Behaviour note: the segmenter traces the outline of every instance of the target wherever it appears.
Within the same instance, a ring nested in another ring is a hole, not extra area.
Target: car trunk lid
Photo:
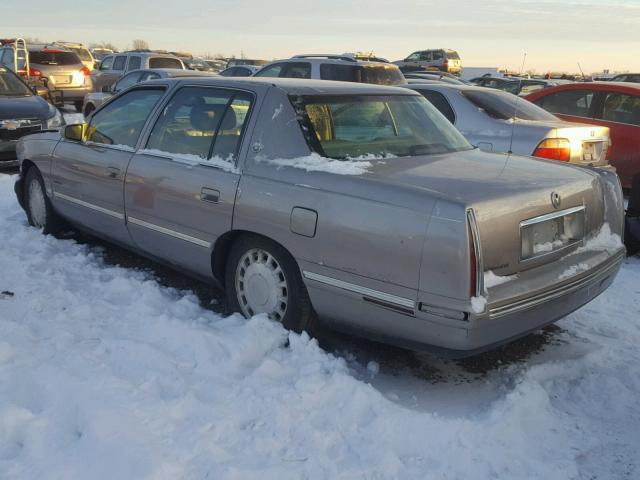
[[[596,175],[585,170],[562,163],[510,155],[491,154],[474,150],[452,154],[427,157],[415,157],[416,167],[390,171],[405,162],[390,162],[374,167],[378,171],[387,170],[384,176],[408,188],[423,189],[438,193],[449,200],[461,203],[475,212],[480,238],[482,259],[485,270],[492,270],[499,275],[510,275],[555,260],[575,249],[581,244],[582,238],[598,230],[602,224],[604,215],[601,185]],[[523,236],[535,236],[534,245],[528,246],[530,255],[523,251]],[[415,160],[406,159],[408,165]],[[565,225],[569,231],[563,232]]]

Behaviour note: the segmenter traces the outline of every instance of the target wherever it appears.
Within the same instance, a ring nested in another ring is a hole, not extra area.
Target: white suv
[[[289,59],[277,61],[267,65],[253,75],[257,77],[272,77],[331,80],[388,85],[405,84],[406,80],[397,66],[387,62],[379,61],[360,60],[356,56],[346,55],[298,55]]]

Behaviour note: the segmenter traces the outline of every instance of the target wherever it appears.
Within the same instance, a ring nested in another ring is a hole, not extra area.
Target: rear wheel
[[[315,319],[315,315],[298,267],[291,255],[279,245],[263,237],[255,235],[246,235],[239,238],[233,246],[227,261],[225,281],[229,305],[233,310],[242,313],[246,318],[259,314],[266,314],[273,320],[281,322],[286,328],[299,332],[303,330],[311,331]]]
[[[51,234],[56,233],[61,229],[62,221],[53,209],[45,191],[44,182],[41,175],[36,167],[31,167],[27,172],[25,177],[24,192],[24,204],[29,224],[34,227],[39,229],[45,234]]]

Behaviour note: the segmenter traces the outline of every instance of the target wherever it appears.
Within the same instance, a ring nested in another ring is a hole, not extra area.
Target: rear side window
[[[444,52],[439,50],[436,50],[432,52],[432,57],[433,61],[439,61],[443,59],[444,57]]]
[[[174,154],[192,156],[196,159],[206,160],[212,158],[233,164],[236,158],[248,112],[253,98],[245,92],[236,92],[206,88],[187,87],[179,90],[171,100],[158,120],[152,131],[146,148]]]
[[[64,66],[71,65],[76,65],[81,63],[80,59],[76,53],[61,51],[34,51],[29,53],[29,59],[30,63],[45,65],[60,65]]]
[[[156,68],[179,69],[183,69],[183,65],[181,61],[177,58],[163,57],[154,57],[149,59],[149,68]]]
[[[590,109],[594,96],[594,92],[590,90],[564,90],[547,95],[535,101],[535,103],[550,112],[560,114],[584,117],[589,117],[590,113]]]
[[[512,94],[500,91],[482,90],[462,90],[462,95],[477,107],[493,118],[504,120],[515,118],[526,120],[537,120],[542,121],[557,120],[557,118],[548,112],[537,106]]]
[[[123,146],[135,148],[140,133],[150,113],[164,93],[163,89],[138,89],[126,93],[115,99],[97,112],[92,118],[88,130],[87,141],[103,144]]]
[[[404,77],[399,69],[394,66],[387,65],[329,64],[321,64],[320,69],[321,79],[330,80],[354,82],[384,85],[396,85],[405,83]]]
[[[455,123],[455,114],[453,110],[445,96],[439,92],[434,91],[430,90],[420,90],[419,92],[438,110],[453,124]]]
[[[117,56],[114,61],[113,63],[112,70],[120,71],[124,70],[125,65],[126,61],[126,56]]]
[[[128,63],[127,70],[136,70],[141,68],[141,57],[137,56],[131,56]]]
[[[619,93],[606,93],[603,106],[602,119],[606,121],[629,124],[633,125],[640,126],[640,97],[637,97]]]

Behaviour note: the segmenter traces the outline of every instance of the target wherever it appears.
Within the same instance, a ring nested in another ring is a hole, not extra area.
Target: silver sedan
[[[608,165],[607,153],[610,145],[610,136],[608,127],[570,123],[562,120],[528,101],[509,93],[482,87],[430,83],[430,84],[411,84],[406,87],[420,93],[432,103],[472,144],[485,151],[520,154],[590,166],[602,167]]]
[[[558,319],[595,298],[611,284],[623,260],[621,188],[615,174],[522,157],[486,153],[475,148],[420,95],[408,89],[363,84],[308,80],[203,78],[158,79],[128,88],[91,115],[89,124],[68,125],[61,133],[43,133],[26,137],[17,144],[22,169],[15,190],[31,225],[51,234],[68,223],[226,288],[230,307],[248,317],[262,313],[294,330],[311,329],[317,318],[358,334],[418,349],[433,345],[466,355],[510,340]]]

